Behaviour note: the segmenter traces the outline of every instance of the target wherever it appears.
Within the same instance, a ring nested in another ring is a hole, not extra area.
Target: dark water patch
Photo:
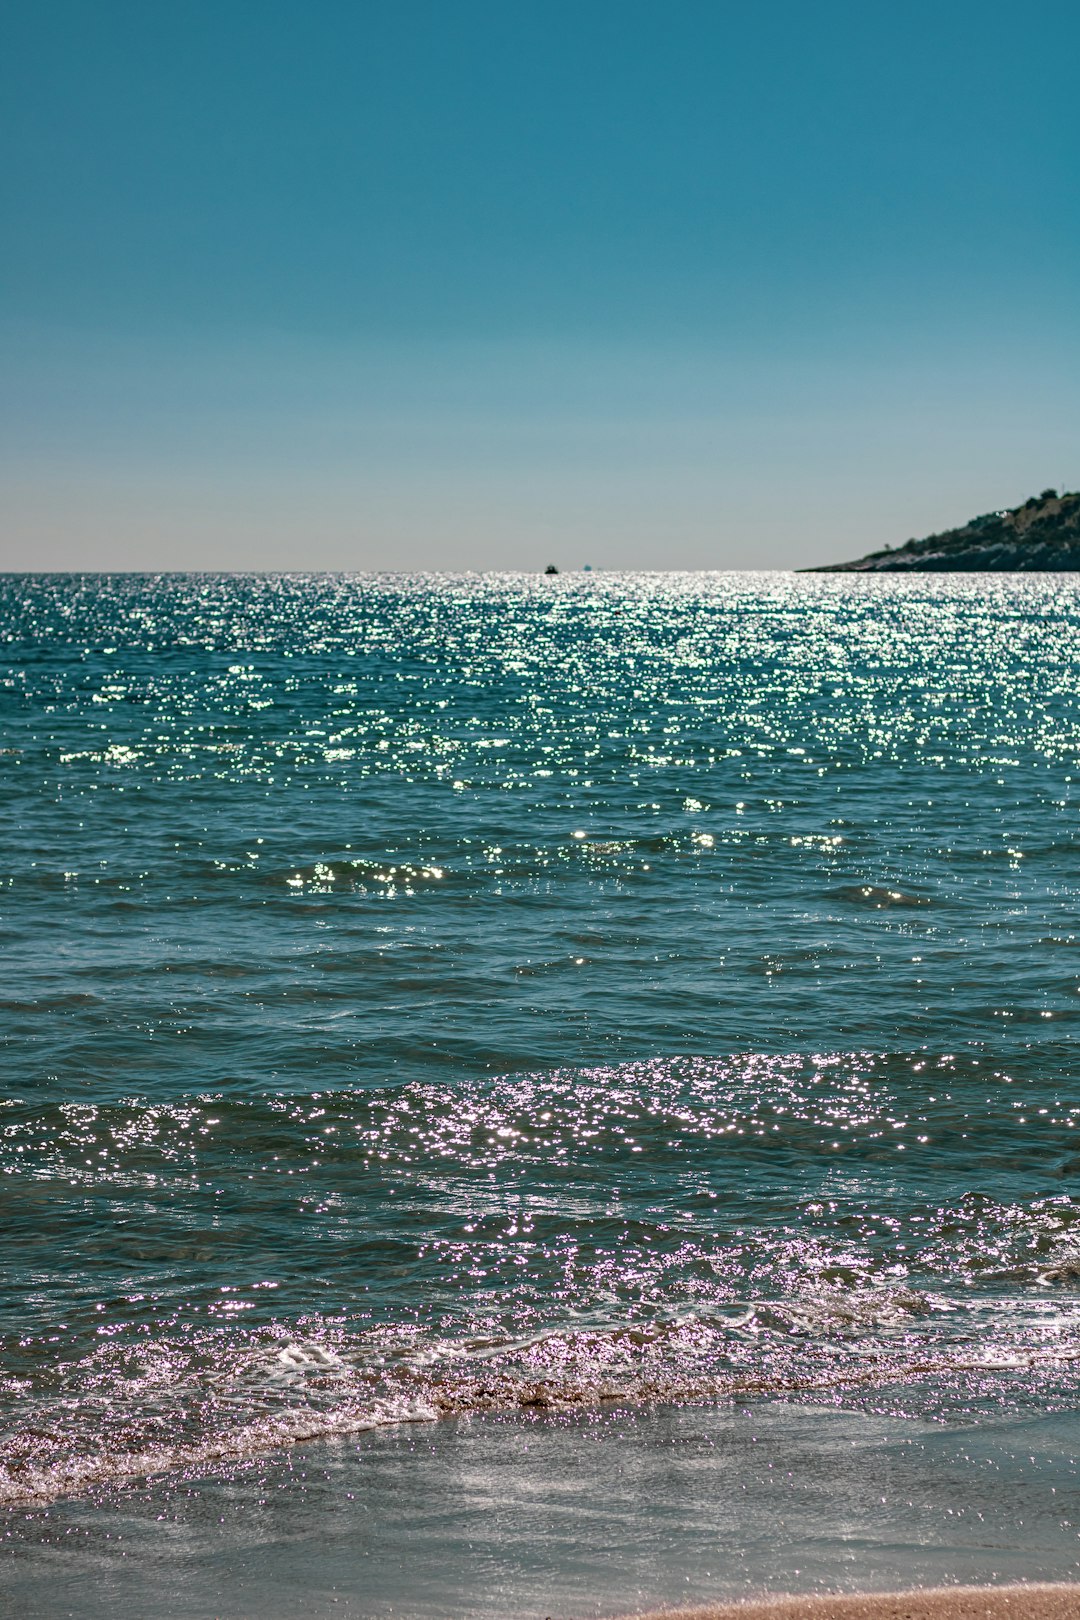
[[[931,902],[928,896],[879,885],[855,884],[843,886],[831,891],[832,896],[850,904],[877,910],[893,908],[910,908],[928,906]]]

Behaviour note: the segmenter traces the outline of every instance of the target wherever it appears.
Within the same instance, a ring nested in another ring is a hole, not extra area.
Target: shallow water
[[[1076,1075],[1080,589],[1073,576],[855,576],[723,575],[12,577],[0,579],[2,1090],[3,1501],[31,1505],[157,1472],[191,1477],[305,1438],[350,1434],[405,1417],[809,1392],[837,1404],[965,1423],[985,1412],[1072,1412],[1080,1347],[1080,1087]]]
[[[916,1585],[1077,1579],[1080,1574],[1080,1427],[1075,1416],[949,1425],[775,1401],[567,1415],[475,1415],[441,1424],[395,1426],[247,1462],[211,1479],[170,1476],[8,1518],[0,1561],[0,1604],[22,1620],[295,1620],[365,1616],[372,1620],[539,1620],[612,1616],[656,1606],[788,1591],[887,1590]]]

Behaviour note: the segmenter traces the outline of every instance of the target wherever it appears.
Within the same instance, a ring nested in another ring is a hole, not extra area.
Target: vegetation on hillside
[[[1080,492],[1059,493],[1049,488],[1014,508],[990,512],[974,518],[962,527],[907,542],[898,548],[886,547],[853,562],[829,565],[807,571],[915,571],[1021,570],[1032,571],[1080,570]]]

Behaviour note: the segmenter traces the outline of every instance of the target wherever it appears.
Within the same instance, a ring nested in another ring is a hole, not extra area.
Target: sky
[[[1080,480],[1080,9],[1073,0],[760,0],[184,0],[40,0],[6,9],[0,76],[0,569],[298,569],[790,568],[854,556]]]

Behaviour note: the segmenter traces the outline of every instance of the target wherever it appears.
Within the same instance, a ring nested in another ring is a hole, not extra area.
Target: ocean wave
[[[16,1414],[4,1437],[0,1506],[36,1505],[158,1474],[201,1474],[284,1448],[390,1425],[493,1412],[561,1412],[619,1405],[706,1404],[751,1397],[844,1395],[953,1380],[973,1387],[1003,1373],[1058,1376],[1080,1359],[1080,1308],[1044,1321],[1034,1336],[1030,1324],[999,1322],[992,1341],[974,1332],[941,1343],[916,1327],[927,1315],[963,1310],[962,1305],[901,1289],[852,1295],[835,1291],[781,1305],[765,1302],[727,1313],[589,1326],[553,1324],[518,1337],[491,1329],[452,1336],[386,1329],[357,1334],[334,1323],[312,1324],[304,1336],[281,1330],[232,1344],[179,1342],[145,1345],[139,1363],[81,1368],[82,1390],[70,1384],[65,1399],[52,1403],[6,1391]],[[907,1329],[896,1341],[872,1336],[882,1326]]]

